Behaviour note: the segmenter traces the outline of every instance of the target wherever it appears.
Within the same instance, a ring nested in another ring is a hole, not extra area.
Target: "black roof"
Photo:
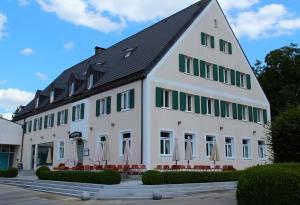
[[[14,120],[19,120],[32,115],[81,99],[91,95],[141,79],[145,78],[151,70],[198,16],[212,0],[202,0],[161,21],[117,43],[106,49],[101,49],[100,54],[96,54],[77,64],[61,73],[49,86],[42,91],[38,91],[36,95],[42,95],[44,99],[39,103],[39,107],[35,110],[35,103],[34,98],[30,103],[25,106],[14,116]],[[89,67],[102,73],[101,78],[96,81],[91,90],[86,90],[86,74]],[[74,96],[69,97],[68,92],[69,81],[72,75],[75,78],[84,82],[80,86],[76,91]],[[54,103],[49,104],[49,94],[53,87],[57,87],[63,91],[56,97]],[[125,59],[126,52],[132,52],[131,56]]]

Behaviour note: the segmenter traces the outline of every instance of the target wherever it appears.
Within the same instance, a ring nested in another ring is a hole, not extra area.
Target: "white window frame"
[[[248,119],[248,111],[247,113],[248,108],[247,110],[248,107],[244,105],[242,105],[242,119],[243,121],[247,121]]]
[[[124,137],[125,134],[130,134],[129,141],[129,146],[131,151],[132,141],[132,130],[130,129],[128,130],[124,130],[120,131],[120,137],[119,152],[121,158],[122,156],[123,158],[125,149],[124,145],[126,137],[125,139]]]
[[[88,82],[87,89],[91,89],[93,85],[93,81],[94,75],[92,74],[91,73],[88,77]]]
[[[205,42],[204,46],[209,47],[207,48],[212,48],[211,45],[211,38],[212,36],[208,34],[204,33],[203,33],[205,37],[204,40],[205,38]]]
[[[242,158],[245,160],[250,160],[252,157],[252,149],[251,142],[251,138],[243,138],[242,141]],[[246,148],[244,147],[248,147],[248,157],[245,157],[245,150]],[[245,140],[249,143],[245,144],[244,144],[244,140]]]
[[[74,95],[75,89],[75,84],[73,81],[70,86],[69,92],[69,96],[70,96]]]
[[[206,134],[205,137],[205,155],[207,159],[209,159],[211,155],[211,151],[213,147],[214,142],[217,142],[217,136],[214,134]],[[211,137],[214,139],[211,141],[207,141],[207,137]]]
[[[54,101],[55,91],[53,90],[51,90],[50,95],[50,103],[53,103]]]
[[[47,115],[48,120],[47,118],[47,128],[51,128],[55,125],[52,126],[51,124],[52,120],[52,116],[54,115],[51,114]]]
[[[66,114],[65,110],[63,110],[59,112],[60,116],[59,126],[64,125],[65,125],[65,114]]]
[[[257,123],[262,123],[262,109],[258,108],[257,109]]]
[[[231,118],[232,115],[231,114],[232,112],[231,111],[232,107],[230,102],[226,102],[225,100],[225,118]]]
[[[192,74],[193,64],[193,58],[186,56],[185,57],[185,61],[184,59],[185,67],[185,73],[191,75]]]
[[[225,136],[224,141],[224,148],[225,158],[228,159],[235,159],[235,138],[231,136]],[[228,142],[227,144],[226,139],[230,139],[231,141],[229,144]],[[228,154],[230,154],[229,149],[231,149],[231,156]]]
[[[230,69],[224,68],[224,83],[226,84],[230,84],[231,82],[231,78]]]
[[[258,140],[257,142],[258,152],[258,156],[259,160],[265,161],[266,160],[267,160],[266,145],[266,141],[264,140]],[[262,142],[263,144],[261,145],[258,143]]]
[[[42,130],[43,124],[42,125],[43,118],[39,117],[37,119],[37,125],[36,129],[38,132],[38,130]],[[41,128],[42,129],[40,129],[40,128]]]
[[[167,90],[163,89],[162,94],[163,92],[162,104],[162,108],[165,108],[170,109],[171,105],[171,98],[172,100],[171,96],[172,94],[170,90]],[[166,102],[166,98],[168,98],[168,105]],[[167,95],[169,96],[166,96]]]
[[[213,65],[211,63],[205,62],[205,78],[209,80],[213,80]]]
[[[109,138],[108,137],[108,133],[100,133],[96,136],[98,136],[97,139],[97,152],[99,152],[100,147],[98,146],[101,146],[101,150],[103,150],[103,142],[109,143],[108,142]],[[104,138],[105,138],[105,140],[101,140]]]
[[[229,54],[228,42],[224,40],[223,41],[223,53]]]
[[[214,99],[210,98],[207,98],[207,115],[212,116],[214,115],[214,105],[213,102],[214,104]]]
[[[243,73],[241,73],[240,76],[240,82],[241,88],[246,88],[246,75]]]
[[[35,101],[35,108],[38,108],[39,104],[39,97],[37,97]]]
[[[172,156],[172,151],[173,153],[172,147],[173,149],[173,143],[174,135],[172,130],[165,129],[161,129],[159,132],[159,147],[158,152],[159,150],[159,155],[162,157],[168,157]],[[166,154],[166,141],[169,141],[169,154]],[[168,137],[162,137],[161,134],[164,133],[169,133],[169,139],[166,138]],[[164,150],[162,154],[161,149],[161,141],[163,141],[163,150]]]
[[[100,116],[104,116],[107,115],[107,98],[104,98],[100,99],[100,106],[99,104],[100,107],[99,108]]]
[[[197,139],[196,135],[197,136],[195,132],[191,132],[188,131],[184,132],[183,136],[184,138],[184,154],[186,149],[186,145],[187,139],[185,138],[186,136],[187,135],[191,135],[192,137],[192,141],[191,139],[192,145],[192,156],[195,157],[196,157],[197,153]]]
[[[82,120],[81,117],[81,104],[77,104],[79,105],[75,105],[75,117],[74,121],[77,121]]]
[[[121,95],[121,111],[126,111],[130,109],[130,91],[128,90],[129,91],[122,92]]]
[[[57,146],[57,157],[58,161],[63,160],[64,160],[65,156],[65,141],[63,140],[59,140]],[[63,143],[63,147],[62,145],[61,143]]]
[[[188,94],[186,96],[186,112],[192,112],[193,110],[193,96]]]

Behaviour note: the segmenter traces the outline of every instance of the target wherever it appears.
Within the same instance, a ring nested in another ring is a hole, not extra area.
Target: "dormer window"
[[[50,93],[50,103],[53,103],[54,101],[54,97],[55,93],[53,89]]]
[[[93,74],[90,74],[88,78],[87,87],[87,89],[91,89],[93,85]]]
[[[37,97],[35,101],[35,108],[37,109],[39,106],[39,97]]]
[[[69,89],[69,96],[72,96],[74,94],[75,88],[75,84],[76,83],[72,82]]]
[[[134,48],[128,48],[124,49],[124,53],[125,51],[126,53],[124,57],[125,58],[127,58],[131,56],[134,51],[135,51],[136,47],[132,47]]]

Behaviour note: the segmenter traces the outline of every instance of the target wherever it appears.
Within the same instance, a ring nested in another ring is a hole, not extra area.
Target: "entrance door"
[[[83,157],[84,147],[84,143],[82,139],[79,139],[77,142],[77,150],[78,160],[78,164],[81,164],[82,166],[83,162]]]
[[[4,170],[8,168],[8,166],[9,160],[8,162],[9,158],[9,153],[0,153],[0,170]]]
[[[32,145],[31,154],[31,169],[33,170],[34,169],[35,159],[35,145]]]

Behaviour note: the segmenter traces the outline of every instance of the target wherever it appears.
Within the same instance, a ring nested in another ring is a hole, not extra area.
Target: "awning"
[[[70,134],[69,137],[71,139],[77,138],[81,138],[82,137],[82,133],[80,132],[74,132]]]

